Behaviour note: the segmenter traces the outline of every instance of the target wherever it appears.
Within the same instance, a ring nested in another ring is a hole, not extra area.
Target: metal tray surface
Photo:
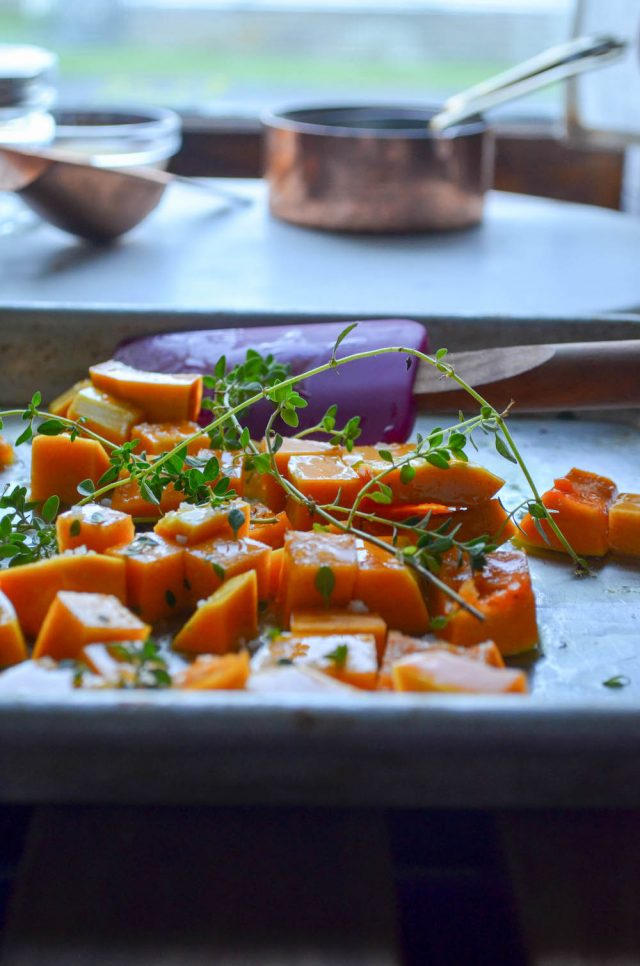
[[[240,693],[197,694],[112,692],[33,697],[0,686],[0,801],[204,802],[428,805],[434,807],[637,807],[640,803],[640,566],[632,561],[609,559],[595,564],[593,576],[577,578],[566,559],[549,555],[530,559],[538,604],[541,643],[539,651],[519,661],[530,670],[531,694],[527,697],[419,696],[365,693],[349,698],[294,696],[266,697]],[[640,477],[640,438],[636,415],[622,420],[512,417],[512,429],[541,489],[574,464],[613,477],[621,490],[637,490]],[[516,505],[528,494],[517,470],[484,443],[481,458],[509,481],[503,493],[507,505]],[[620,690],[610,691],[602,682],[619,674],[630,682]],[[417,430],[431,428],[434,422],[422,416]]]

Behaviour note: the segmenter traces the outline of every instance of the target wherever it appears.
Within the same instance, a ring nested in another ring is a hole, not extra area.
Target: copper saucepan
[[[485,191],[491,186],[493,173],[493,138],[481,112],[562,79],[612,61],[622,54],[626,44],[612,37],[582,37],[552,49],[450,99],[440,110],[423,107],[378,105],[296,107],[267,113],[264,117],[266,166],[271,212],[281,219],[308,227],[351,232],[402,232],[464,228],[479,223],[482,217]]]

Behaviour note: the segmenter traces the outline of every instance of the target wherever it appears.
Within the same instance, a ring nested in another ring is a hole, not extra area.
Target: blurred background
[[[150,102],[196,112],[253,115],[267,105],[287,101],[389,98],[440,101],[445,96],[568,37],[572,26],[574,0],[0,0],[0,37],[3,42],[39,43],[60,55],[60,103]],[[561,90],[555,89],[518,105],[518,114],[549,116],[561,112]]]

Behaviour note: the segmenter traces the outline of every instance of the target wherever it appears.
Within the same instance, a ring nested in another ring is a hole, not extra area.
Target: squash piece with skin
[[[245,649],[237,653],[230,653],[222,655],[213,655],[199,656],[185,671],[180,673],[174,680],[174,687],[184,690],[237,690],[244,689],[250,674],[250,667],[249,654]]]
[[[225,581],[207,600],[200,603],[196,611],[174,638],[173,649],[191,653],[225,654],[236,649],[258,635],[258,590],[256,571],[249,570]]]
[[[538,640],[535,600],[526,555],[518,549],[503,547],[487,555],[485,567],[480,571],[473,572],[466,556],[459,567],[456,552],[451,552],[444,558],[439,577],[456,591],[467,602],[481,612],[484,619],[480,620],[439,589],[431,587],[432,614],[446,618],[446,623],[439,635],[451,643],[468,646],[478,643],[489,638],[494,641],[502,654],[508,656],[532,650]]]
[[[202,376],[191,373],[172,374],[142,371],[114,360],[109,361],[92,366],[89,371],[92,383],[98,389],[141,408],[145,412],[148,422],[162,422],[187,420],[196,421],[200,411],[202,396]]]
[[[58,660],[79,658],[84,647],[93,642],[145,640],[149,635],[151,628],[144,623],[115,597],[107,594],[60,591],[54,599],[48,611],[37,638],[33,654],[35,660],[46,656]]]
[[[429,528],[439,528],[447,525],[447,533],[457,527],[456,539],[464,542],[485,535],[494,545],[499,546],[517,535],[518,529],[498,499],[491,499],[474,506],[458,509],[436,504],[400,504],[376,507],[376,516],[389,518],[389,528],[396,522],[403,522],[407,520],[422,520],[429,512],[431,516]]]
[[[424,638],[418,638],[403,634],[397,631],[389,631],[386,646],[378,680],[378,688],[388,690],[392,688],[392,668],[400,660],[410,654],[424,653],[436,651],[443,651],[476,660],[494,667],[504,667],[505,663],[499,650],[493,641],[484,641],[478,644],[467,647],[451,644],[438,639],[431,635]]]
[[[48,412],[53,416],[58,416],[67,417],[69,408],[78,392],[82,389],[91,385],[91,381],[87,378],[76,383],[53,400],[48,407]]]
[[[429,627],[429,614],[422,590],[416,578],[409,568],[399,561],[393,552],[388,552],[377,546],[359,539],[357,543],[357,555],[358,565],[353,594],[354,599],[362,601],[371,611],[378,613],[388,626],[408,634],[418,635],[426,633]]]
[[[370,634],[299,635],[293,634],[284,634],[266,644],[256,653],[252,662],[252,669],[257,672],[277,665],[282,661],[317,669],[343,682],[364,690],[374,690],[376,686],[378,664],[375,638]]]
[[[122,602],[126,601],[125,568],[123,561],[92,552],[80,552],[76,550],[43,560],[0,571],[0,588],[12,602],[25,635],[36,637],[49,608],[58,591],[101,592],[116,596]]]
[[[162,422],[158,423],[140,422],[131,429],[131,440],[137,440],[139,444],[135,452],[139,454],[144,453],[157,456],[167,452],[182,444],[201,429],[198,423],[188,420],[176,422]],[[187,453],[194,456],[202,447],[202,436],[187,445]]]
[[[565,476],[554,481],[554,487],[542,495],[542,502],[553,514],[553,519],[576,553],[586,556],[603,556],[609,550],[609,511],[617,492],[616,486],[611,479],[573,467]],[[542,549],[566,552],[555,534],[544,519],[535,521],[528,512],[519,523],[524,542],[528,545]],[[541,534],[535,523],[538,523],[545,536]]]
[[[640,556],[640,494],[622,493],[615,500],[609,511],[609,545],[612,550],[625,555]]]
[[[109,556],[122,561],[126,573],[127,603],[143,620],[153,623],[161,619],[171,617],[186,609],[188,595],[185,584],[184,549],[165,540],[159,535],[154,533],[139,533],[131,542],[110,548],[106,551]]]
[[[353,598],[357,569],[356,543],[354,537],[344,534],[290,532],[285,535],[284,552],[279,598],[284,626],[288,626],[290,615],[293,609],[344,606]]]
[[[438,649],[409,655],[398,661],[392,668],[392,682],[394,690],[417,692],[439,692],[481,694],[526,693],[528,689],[525,674],[519,670],[492,667],[469,657],[448,653]]]
[[[376,643],[377,656],[380,661],[384,652],[387,633],[387,626],[380,616],[376,614],[357,610],[329,608],[321,608],[312,610],[296,610],[291,613],[290,626],[292,634],[298,637],[314,636],[362,634],[372,635]]]
[[[259,600],[267,600],[270,589],[270,580],[271,548],[247,537],[236,540],[214,539],[184,550],[185,576],[188,598],[192,604],[209,597],[224,581],[239,574],[252,570],[256,571]]]
[[[111,465],[102,444],[95,440],[78,437],[73,440],[66,433],[56,436],[36,435],[33,440],[31,454],[31,495],[33,500],[41,502],[56,494],[64,504],[75,504],[79,497],[77,486],[86,479],[90,479],[95,484]]]
[[[250,505],[239,497],[218,506],[208,504],[198,505],[182,503],[176,511],[171,511],[161,518],[153,529],[164,538],[184,546],[192,546],[214,538],[227,539],[238,539],[247,535],[249,528]]]
[[[79,390],[69,406],[66,416],[76,421],[82,419],[82,425],[118,446],[129,440],[133,426],[144,418],[144,411],[131,404],[113,397],[90,385]]]
[[[11,602],[4,593],[0,592],[0,667],[12,666],[27,660],[28,655],[24,638],[15,610]]]
[[[77,505],[62,513],[56,518],[56,528],[58,547],[60,552],[83,546],[90,550],[102,553],[114,545],[129,542],[135,537],[135,529],[130,516],[112,508],[93,503]]]
[[[356,447],[348,460],[360,474],[363,484],[382,472],[386,471],[382,481],[392,489],[393,503],[437,503],[453,507],[474,506],[493,498],[505,481],[482,466],[459,460],[451,460],[447,469],[434,466],[421,457],[409,462],[415,472],[412,478],[402,482],[400,467],[392,468],[390,463],[381,458],[376,447]],[[415,450],[415,445],[408,443],[383,447],[396,461],[405,457]]]

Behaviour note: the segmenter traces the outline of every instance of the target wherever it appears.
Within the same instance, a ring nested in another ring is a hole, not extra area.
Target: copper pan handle
[[[445,102],[443,109],[430,120],[430,129],[440,132],[492,107],[519,98],[551,84],[610,63],[622,56],[627,46],[627,42],[608,35],[594,35],[577,38],[549,49],[454,96]]]

